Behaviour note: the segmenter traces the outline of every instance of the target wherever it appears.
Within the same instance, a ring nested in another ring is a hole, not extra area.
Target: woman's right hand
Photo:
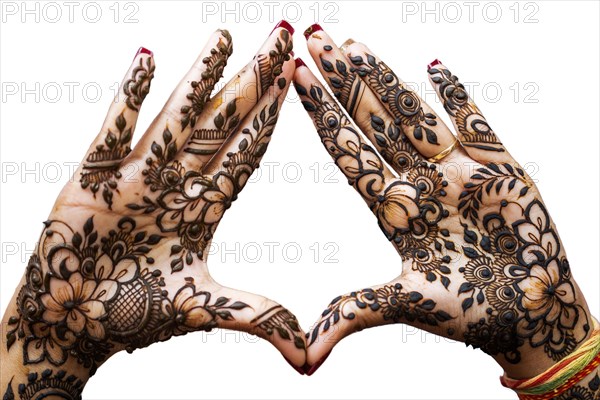
[[[392,323],[405,323],[470,345],[492,355],[512,379],[530,377],[542,372],[572,352],[590,336],[594,323],[583,295],[576,284],[555,226],[534,183],[504,147],[455,75],[437,61],[428,67],[429,78],[456,128],[457,137],[419,96],[407,88],[397,75],[377,56],[362,43],[347,43],[341,51],[328,35],[316,24],[305,33],[310,53],[338,101],[331,97],[308,68],[298,63],[293,81],[327,151],[375,215],[382,231],[399,253],[399,276],[384,284],[366,288],[336,297],[322,314],[308,338],[308,361],[314,373],[336,344],[346,336],[362,329]],[[343,107],[354,122],[347,117],[338,104]]]

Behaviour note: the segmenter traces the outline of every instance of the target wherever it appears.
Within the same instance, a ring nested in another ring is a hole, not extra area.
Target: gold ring
[[[430,163],[438,162],[448,156],[457,146],[459,142],[455,137],[454,140],[452,144],[437,154],[427,159]]]
[[[343,53],[345,53],[348,46],[356,42],[351,38],[347,40],[340,46],[340,51]]]

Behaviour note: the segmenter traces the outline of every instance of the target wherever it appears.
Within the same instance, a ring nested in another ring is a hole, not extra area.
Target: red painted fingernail
[[[298,68],[302,66],[306,66],[306,65],[302,59],[300,58],[296,58],[295,60],[295,64],[296,68]]]
[[[305,373],[303,367],[299,367],[293,364],[288,358],[284,356],[284,358],[289,365],[301,375],[304,375]]]
[[[136,55],[136,56],[140,54],[147,54],[151,56],[153,55],[153,52],[144,47],[140,47],[137,52]]]
[[[428,69],[430,69],[439,64],[443,64],[442,63],[439,59],[436,59],[429,64],[428,65]]]
[[[331,353],[331,351],[330,351],[314,364],[306,371],[306,375],[308,376],[312,376],[323,364],[329,356]]]
[[[280,27],[285,29],[291,33],[293,35],[295,31],[295,29],[291,26],[290,22],[289,24],[286,20],[282,20],[276,24],[271,33],[275,30]]]
[[[323,28],[318,24],[316,23],[312,25],[304,31],[304,35],[307,40],[310,36],[311,35],[317,32],[322,31],[323,31]]]

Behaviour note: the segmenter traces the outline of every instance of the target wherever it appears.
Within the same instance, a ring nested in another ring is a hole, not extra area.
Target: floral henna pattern
[[[252,122],[253,131],[247,128],[241,130],[244,137],[239,143],[238,151],[229,153],[229,159],[223,163],[223,170],[211,177],[194,170],[187,171],[176,159],[177,145],[167,127],[163,134],[163,144],[153,143],[151,147],[154,157],[146,160],[148,168],[143,171],[145,182],[153,193],[158,193],[154,200],[147,196],[143,196],[143,204],[127,204],[130,209],[148,214],[159,211],[156,223],[162,233],[176,232],[180,239],[180,243],[171,247],[171,270],[176,273],[194,261],[194,253],[199,259],[204,259],[204,251],[211,239],[224,213],[235,200],[265,153],[278,117],[279,98],[275,98],[271,105],[264,107],[254,118]]]
[[[118,181],[121,177],[120,166],[123,160],[131,151],[130,145],[132,138],[132,127],[128,125],[124,111],[116,117],[114,124],[116,130],[109,129],[104,139],[104,143],[96,146],[95,150],[88,154],[83,164],[80,182],[83,189],[89,188],[94,196],[101,190],[102,198],[110,210],[112,208],[114,191],[118,191]],[[141,105],[149,91],[155,68],[152,57],[140,58],[139,65],[134,68],[131,76],[124,84],[125,103],[130,112],[138,113]]]
[[[479,348],[491,355],[503,354],[507,361],[517,364],[521,358],[519,349],[526,341],[532,347],[542,347],[548,356],[557,361],[569,354],[584,340],[591,327],[590,319],[583,307],[577,303],[569,265],[544,205],[535,198],[525,208],[516,202],[501,201],[499,212],[486,214],[482,219],[484,227],[477,232],[464,225],[464,240],[469,245],[463,247],[464,255],[470,260],[458,271],[464,274],[465,282],[460,286],[458,295],[463,298],[462,308],[465,313],[476,303],[481,307],[487,302],[486,317],[475,323],[469,323],[465,338],[467,344]],[[511,224],[507,223],[508,216],[521,215]]]
[[[464,87],[458,80],[448,69],[442,68],[430,68],[428,72],[436,86],[444,107],[449,114],[454,117],[457,128],[461,138],[461,144],[466,147],[472,147],[482,150],[498,152],[505,152],[505,149],[475,104],[469,101],[469,97]]]
[[[317,84],[307,88],[295,83],[305,109],[310,113],[325,148],[377,217],[380,228],[402,256],[404,267],[424,275],[426,284],[437,284],[436,295],[449,300],[455,295],[458,300],[445,318],[424,317],[416,318],[402,308],[401,318],[390,318],[393,313],[380,311],[386,297],[379,289],[367,289],[337,298],[323,314],[317,326],[308,337],[313,344],[320,335],[342,320],[356,319],[357,308],[384,313],[384,321],[412,322],[426,329],[435,323],[442,325],[448,337],[461,335],[466,344],[478,348],[504,362],[520,364],[525,346],[538,350],[554,361],[562,359],[584,341],[591,329],[591,319],[572,277],[567,259],[555,229],[532,181],[516,162],[478,164],[467,179],[447,181],[442,164],[432,164],[422,158],[403,133],[410,124],[408,120],[386,123],[382,117],[371,113],[372,138],[380,153],[399,175],[398,179],[389,179],[377,152],[364,141],[345,115]],[[377,91],[385,102],[404,93],[385,66],[372,58],[365,67],[355,69],[375,89],[379,83],[389,83],[394,89],[388,92]],[[468,99],[448,84],[439,89],[448,96],[445,105],[451,113],[466,109],[459,102]],[[321,60],[323,69],[334,77],[341,72],[331,61]],[[460,329],[442,323],[459,318],[464,322]],[[356,65],[363,65],[362,59],[356,57],[351,61]],[[417,116],[413,122],[423,121]]]
[[[182,106],[180,110],[182,114],[181,121],[181,129],[184,130],[187,126],[194,127],[198,118],[203,111],[205,106],[210,99],[211,91],[222,76],[225,67],[226,67],[228,59],[231,55],[233,51],[232,37],[227,30],[219,30],[221,36],[216,46],[210,52],[210,56],[205,57],[202,61],[206,66],[206,70],[202,73],[200,81],[192,81],[190,84],[192,88],[192,92],[186,95],[191,104]]]
[[[419,322],[431,326],[437,326],[441,323],[455,318],[439,308],[435,301],[424,298],[422,294],[416,291],[406,291],[400,283],[392,285],[386,285],[375,290],[368,288],[335,298],[323,312],[317,326],[313,330],[309,337],[308,347],[312,345],[317,341],[320,334],[328,332],[330,328],[338,323],[342,319],[352,320],[356,318],[355,310],[364,310],[368,309],[372,312],[382,313],[384,320],[390,323],[407,322]]]
[[[381,102],[388,105],[391,114],[394,118],[394,123],[399,127],[403,127],[405,132],[411,134],[418,141],[426,140],[430,145],[439,145],[437,135],[431,127],[437,126],[437,117],[432,113],[425,113],[418,95],[406,88],[390,68],[384,63],[376,60],[374,56],[367,54],[365,62],[362,56],[349,56],[351,63],[355,66],[351,70],[361,76],[380,98]]]
[[[94,374],[97,368],[117,347],[123,347],[128,351],[192,331],[214,328],[219,320],[233,320],[232,311],[247,308],[247,304],[222,297],[214,300],[209,292],[197,290],[193,278],[185,278],[186,283],[172,296],[167,292],[161,270],[150,268],[156,262],[149,254],[163,240],[162,236],[137,230],[135,220],[124,216],[118,223],[117,227],[101,237],[95,229],[93,217],[87,220],[81,232],[58,220],[47,221],[36,254],[31,257],[26,272],[26,284],[22,287],[17,299],[17,315],[9,319],[6,337],[8,350],[18,340],[23,340],[23,363],[35,364],[45,361],[59,367],[72,357]]]

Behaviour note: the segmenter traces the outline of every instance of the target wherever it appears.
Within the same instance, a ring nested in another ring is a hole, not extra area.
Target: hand
[[[514,378],[533,377],[570,353],[590,335],[593,321],[583,295],[574,281],[564,249],[536,186],[503,145],[457,79],[445,66],[436,61],[428,68],[428,75],[455,127],[458,139],[428,105],[404,85],[385,63],[362,43],[347,43],[342,51],[317,24],[305,32],[310,53],[338,101],[333,99],[304,64],[297,61],[294,83],[326,149],[375,215],[383,233],[397,250],[402,260],[399,276],[386,284],[355,291],[335,298],[322,314],[308,337],[308,361],[314,373],[337,343],[346,336],[362,329],[392,323],[406,323],[433,333],[464,342],[489,354]],[[338,102],[355,122],[356,127],[340,109]]]
[[[286,22],[277,26],[253,60],[212,99],[211,91],[220,78],[232,52],[232,38],[226,30],[217,31],[134,149],[129,148],[142,102],[148,93],[155,68],[152,53],[140,48],[122,85],[122,91],[111,106],[103,127],[84,159],[74,181],[65,186],[46,222],[34,255],[3,319],[2,386],[6,393],[27,392],[28,398],[40,398],[51,391],[58,391],[66,398],[78,397],[84,383],[108,357],[121,350],[129,351],[193,331],[221,328],[251,332],[271,342],[295,367],[305,364],[305,339],[294,315],[277,303],[266,298],[221,286],[210,277],[206,263],[208,246],[224,213],[236,199],[266,151],[295,68],[290,56],[293,31]]]

